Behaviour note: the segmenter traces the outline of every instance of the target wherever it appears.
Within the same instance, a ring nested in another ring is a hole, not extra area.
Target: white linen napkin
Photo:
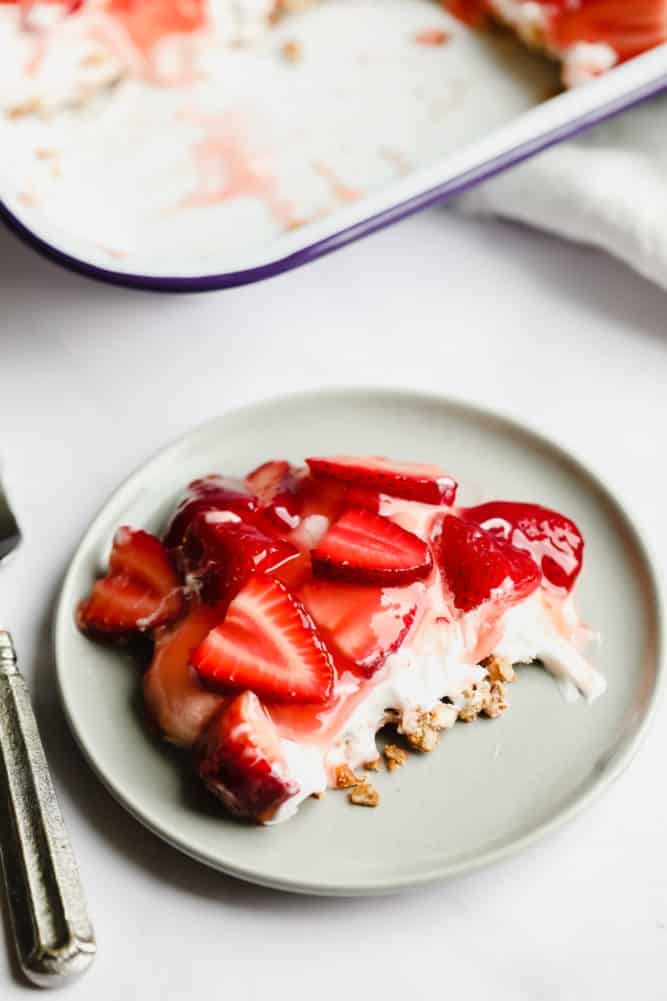
[[[551,149],[487,182],[465,195],[458,204],[466,212],[504,217],[545,229],[575,241],[600,247],[623,260],[646,277],[667,288],[667,95],[662,95],[594,128],[580,137]]]

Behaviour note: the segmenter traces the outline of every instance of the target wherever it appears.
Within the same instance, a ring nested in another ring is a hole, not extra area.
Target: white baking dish
[[[426,0],[330,0],[286,19],[252,46],[219,53],[203,78],[187,86],[161,87],[127,80],[81,107],[46,115],[3,116],[0,122],[0,211],[9,224],[36,247],[67,266],[108,281],[172,291],[213,289],[254,281],[302,264],[421,208],[445,199],[667,86],[667,44],[576,89],[556,96],[559,69],[546,60],[524,50],[509,35],[474,33]],[[443,45],[418,44],[416,36],[432,29],[445,31],[448,39]],[[287,41],[299,42],[303,58],[293,65],[279,55]],[[241,177],[239,197],[225,190],[232,169]]]

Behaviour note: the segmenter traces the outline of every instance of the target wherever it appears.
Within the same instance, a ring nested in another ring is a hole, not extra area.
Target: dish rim
[[[227,875],[269,888],[311,895],[362,896],[390,893],[474,871],[516,854],[573,819],[605,792],[628,767],[646,736],[665,688],[665,583],[647,545],[648,534],[627,502],[590,463],[552,437],[530,427],[519,419],[500,410],[469,402],[462,398],[417,390],[386,387],[353,387],[337,386],[279,395],[230,409],[191,428],[151,455],[131,472],[106,499],[94,516],[76,547],[61,585],[54,618],[53,635],[57,686],[61,704],[71,732],[93,772],[121,806],[150,831],[191,858]],[[400,399],[404,404],[435,405],[497,425],[512,435],[519,434],[564,463],[574,472],[585,477],[622,521],[640,558],[652,600],[655,622],[655,682],[637,729],[625,746],[615,754],[612,764],[554,816],[521,835],[475,856],[448,863],[432,864],[423,872],[389,879],[385,877],[347,883],[282,879],[261,869],[249,868],[192,848],[187,839],[165,833],[158,817],[148,815],[108,776],[80,735],[65,696],[63,681],[67,627],[71,626],[72,610],[68,594],[72,579],[108,506],[132,490],[135,482],[153,467],[178,454],[187,441],[229,416],[301,402],[315,401],[325,396],[343,401],[351,396]]]

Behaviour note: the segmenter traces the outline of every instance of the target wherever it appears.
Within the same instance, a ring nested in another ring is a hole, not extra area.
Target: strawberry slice
[[[253,691],[244,691],[213,719],[203,736],[198,749],[198,772],[208,789],[222,800],[226,807],[237,816],[250,817],[262,822],[270,820],[283,802],[299,792],[299,787],[289,774],[277,729]]]
[[[444,518],[438,549],[438,561],[445,580],[453,596],[455,608],[463,612],[470,611],[492,597],[508,607],[526,597],[540,585],[540,573],[531,556],[489,533],[470,521],[449,515]]]
[[[148,532],[121,526],[114,538],[107,576],[96,582],[90,595],[79,604],[76,615],[77,624],[82,631],[99,636],[115,636],[123,638],[135,631],[146,631],[177,618],[183,608],[183,593],[178,577],[163,544]]]
[[[363,508],[376,514],[380,514],[381,500],[381,490],[357,486],[350,486],[347,490],[345,496],[345,502],[347,507]]]
[[[349,581],[357,583],[406,584],[426,576],[431,568],[431,559],[428,547],[424,541],[386,518],[367,510],[353,508],[341,516],[311,553],[313,571],[316,577]]]
[[[558,49],[565,49],[579,42],[602,43],[611,47],[617,54],[620,61],[624,61],[667,41],[667,4],[663,0],[581,0],[579,3],[561,3],[562,8],[551,20],[547,40],[549,45]]]
[[[168,549],[176,549],[181,546],[190,525],[200,513],[209,511],[228,512],[237,516],[240,520],[253,521],[257,506],[257,501],[242,481],[223,477],[213,474],[191,482],[179,503],[166,531],[164,541]]]
[[[388,656],[399,648],[406,636],[415,617],[422,586],[418,584],[400,588],[386,588],[335,583],[313,580],[300,589],[299,596],[321,632],[329,648],[366,676],[371,676],[382,664]]]
[[[245,482],[258,500],[259,506],[266,511],[267,516],[274,520],[278,528],[291,529],[298,525],[301,513],[301,485],[307,471],[302,467],[295,467],[285,460],[271,460],[258,467],[246,476]]]
[[[297,582],[309,571],[310,560],[284,538],[267,534],[257,527],[243,522],[230,512],[209,511],[200,513],[189,526],[183,542],[181,560],[189,581],[196,581],[203,599],[208,604],[227,605],[253,573],[277,574],[285,581]]]
[[[463,513],[466,518],[480,525],[487,532],[530,554],[540,569],[545,580],[556,588],[561,588],[568,592],[572,590],[582,568],[584,545],[583,537],[573,521],[557,512],[538,505],[518,502],[494,501],[466,509]]]
[[[194,744],[207,724],[225,702],[225,697],[206,689],[190,664],[191,653],[220,620],[221,614],[216,610],[203,605],[193,607],[186,616],[171,626],[162,627],[156,631],[154,656],[150,667],[144,676],[143,687],[145,705],[151,717],[167,739],[178,746],[189,747]]]
[[[408,462],[400,462],[377,456],[359,457],[340,455],[329,457],[313,457],[305,459],[314,477],[321,478],[330,478],[357,486],[370,487],[391,495],[433,504],[453,504],[457,487],[456,481],[446,474],[438,466]]]
[[[488,12],[489,0],[443,0],[443,6],[452,14],[464,23],[472,26],[476,26],[483,22]]]
[[[332,660],[304,606],[281,582],[262,574],[256,574],[250,578],[231,603],[224,621],[212,631],[193,653],[193,663],[202,677],[227,689],[251,689],[258,694],[279,702],[322,703],[327,701],[333,692],[334,672]]]

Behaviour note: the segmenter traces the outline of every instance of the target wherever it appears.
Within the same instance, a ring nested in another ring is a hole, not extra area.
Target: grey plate
[[[91,765],[118,800],[146,826],[184,852],[218,869],[253,882],[308,893],[352,895],[390,891],[458,873],[499,858],[553,828],[592,800],[627,765],[654,708],[660,675],[661,608],[655,576],[640,537],[619,504],[588,470],[553,444],[506,419],[468,405],[434,397],[390,391],[325,391],[274,400],[227,414],[186,435],[135,472],[108,501],[79,545],[64,583],[56,620],[57,675],[65,708],[73,730]],[[87,641],[73,626],[73,610],[98,571],[115,528],[123,522],[158,529],[182,486],[193,477],[213,471],[241,474],[271,456],[300,460],[307,454],[333,452],[382,453],[440,463],[463,482],[462,500],[478,501],[480,496],[535,500],[565,511],[579,523],[587,542],[586,563],[579,587],[580,610],[605,638],[597,660],[608,678],[608,693],[593,705],[565,703],[552,679],[538,667],[525,668],[510,692],[511,710],[499,720],[457,725],[432,755],[413,758],[401,772],[377,777],[383,804],[376,811],[350,807],[343,794],[330,793],[323,802],[308,801],[294,820],[276,828],[255,828],[230,820],[198,791],[180,757],[153,739],[143,725],[136,670],[127,657]]]

